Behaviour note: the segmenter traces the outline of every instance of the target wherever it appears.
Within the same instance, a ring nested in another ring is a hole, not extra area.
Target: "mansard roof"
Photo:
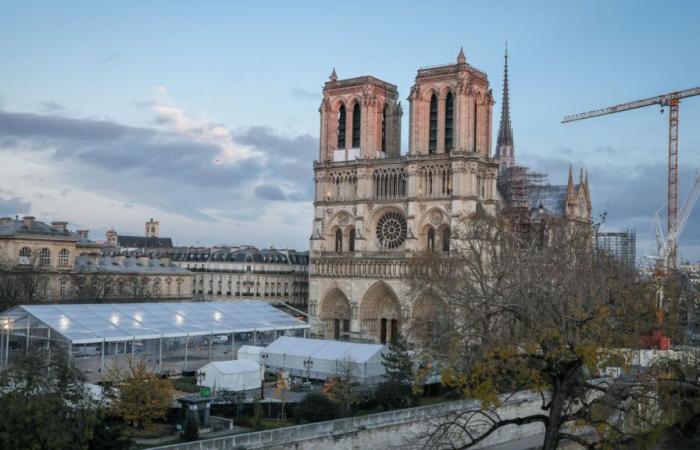
[[[72,241],[78,244],[98,245],[98,243],[87,238],[76,232],[71,231],[67,229],[63,230],[47,223],[32,219],[31,226],[26,226],[23,219],[13,219],[5,218],[0,224],[0,237],[35,238],[53,238],[68,241]]]
[[[135,236],[121,235],[117,235],[117,246],[124,248],[172,248],[173,246],[171,238],[163,237],[164,238],[156,237]]]

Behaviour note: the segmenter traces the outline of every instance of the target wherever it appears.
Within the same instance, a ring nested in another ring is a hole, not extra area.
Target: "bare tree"
[[[44,286],[48,286],[50,275],[31,261],[27,264],[19,265],[6,258],[0,256],[0,311],[7,309],[20,304],[30,304],[37,303],[44,299]]]
[[[482,401],[479,408],[435,422],[420,445],[432,448],[468,448],[483,440],[503,426],[541,423],[544,427],[544,450],[556,449],[562,440],[573,441],[586,448],[610,448],[665,425],[658,394],[659,379],[594,379],[599,367],[626,364],[630,353],[619,349],[638,349],[641,335],[650,331],[654,324],[654,284],[608,255],[596,252],[591,245],[592,227],[587,224],[550,221],[529,235],[514,233],[505,220],[478,213],[461,222],[455,231],[450,256],[429,254],[417,258],[411,270],[411,289],[415,297],[428,294],[441,299],[441,310],[437,312],[442,328],[425,349],[427,357],[441,368],[443,384],[454,388],[464,395]],[[523,416],[504,416],[498,407],[509,400],[509,393],[530,389],[541,396],[541,409],[535,413]],[[412,328],[421,327],[419,318]]]

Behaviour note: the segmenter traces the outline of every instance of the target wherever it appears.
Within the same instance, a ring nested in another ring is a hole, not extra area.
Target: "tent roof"
[[[201,368],[200,370],[206,371],[207,368],[212,367],[214,368],[223,374],[231,374],[247,372],[260,371],[260,365],[255,361],[248,359],[243,359],[239,360],[219,361],[209,363]]]
[[[244,345],[238,349],[238,353],[253,354],[260,354],[260,353],[265,347],[262,346]]]
[[[135,339],[153,339],[163,337],[179,337],[239,332],[280,330],[308,328],[308,324],[264,302],[255,300],[238,300],[232,301],[177,302],[94,304],[21,305],[2,313],[0,317],[16,318],[21,312],[25,312],[48,326],[56,333],[75,344],[94,343],[105,341],[123,341]]]
[[[384,351],[386,347],[380,344],[376,344],[354,343],[341,341],[313,339],[282,336],[267,346],[264,351],[269,354],[270,353],[283,354],[293,356],[309,357],[317,359],[332,360],[337,360],[348,359],[360,364],[364,363],[372,359],[376,355]]]

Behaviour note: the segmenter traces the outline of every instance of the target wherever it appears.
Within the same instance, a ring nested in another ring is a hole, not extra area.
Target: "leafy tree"
[[[256,397],[253,402],[253,427],[255,430],[259,430],[263,429],[264,412],[261,403],[260,398]]]
[[[326,395],[332,400],[339,404],[343,415],[348,416],[352,414],[353,407],[360,402],[361,399],[357,392],[356,369],[356,365],[350,360],[346,359],[337,362],[335,373],[326,383],[321,392]]]
[[[295,417],[298,423],[309,423],[336,419],[339,416],[338,405],[326,396],[316,392],[310,392],[295,406]]]
[[[410,385],[414,379],[413,362],[412,354],[408,349],[406,340],[399,334],[396,339],[390,345],[388,351],[382,355],[382,364],[385,369],[385,373],[384,378],[389,382]]]
[[[163,379],[149,370],[143,360],[139,360],[132,363],[128,369],[121,370],[116,367],[109,370],[106,378],[112,383],[109,395],[112,401],[112,408],[115,414],[137,427],[147,424],[158,419],[164,419],[171,406],[174,391],[170,379]]]
[[[286,414],[285,407],[287,396],[289,389],[285,373],[282,369],[278,374],[275,390],[275,395],[282,403],[282,420],[286,420]]]
[[[181,436],[181,440],[185,442],[195,441],[199,439],[199,426],[197,418],[194,413],[189,413],[189,411],[186,415],[185,427]]]
[[[411,407],[414,403],[414,397],[411,385],[394,381],[388,381],[378,385],[374,393],[374,400],[385,410]]]
[[[623,442],[651,433],[665,424],[654,394],[662,380],[591,380],[589,375],[621,355],[617,348],[639,348],[639,336],[654,328],[654,284],[606,254],[593,252],[591,244],[592,227],[586,224],[561,223],[552,220],[532,235],[515,234],[501,218],[478,213],[458,225],[454,231],[450,255],[428,255],[416,259],[411,271],[411,289],[416,296],[429,292],[437,294],[443,303],[437,317],[446,327],[425,351],[442,367],[442,383],[482,402],[481,410],[465,412],[452,420],[435,423],[421,445],[428,448],[467,448],[480,442],[501,427],[539,422],[545,426],[544,450],[555,450],[561,441],[572,441],[587,448],[619,448]],[[502,418],[497,409],[510,392],[529,389],[542,393],[541,412],[524,417]],[[584,428],[590,432],[584,436],[576,431]]]
[[[131,444],[125,439],[118,428],[109,428],[107,416],[101,405],[93,400],[84,385],[81,374],[61,352],[51,352],[37,349],[31,353],[14,361],[0,376],[0,428],[0,448],[15,449],[92,449],[96,448],[125,449]],[[102,445],[102,437],[108,429],[112,434],[112,446]]]

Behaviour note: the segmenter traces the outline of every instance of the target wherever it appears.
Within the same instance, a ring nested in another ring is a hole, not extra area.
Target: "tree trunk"
[[[566,400],[566,388],[564,380],[557,380],[553,387],[552,397],[549,410],[548,420],[545,425],[545,434],[543,446],[543,450],[557,450],[560,438],[560,431],[563,408]]]

